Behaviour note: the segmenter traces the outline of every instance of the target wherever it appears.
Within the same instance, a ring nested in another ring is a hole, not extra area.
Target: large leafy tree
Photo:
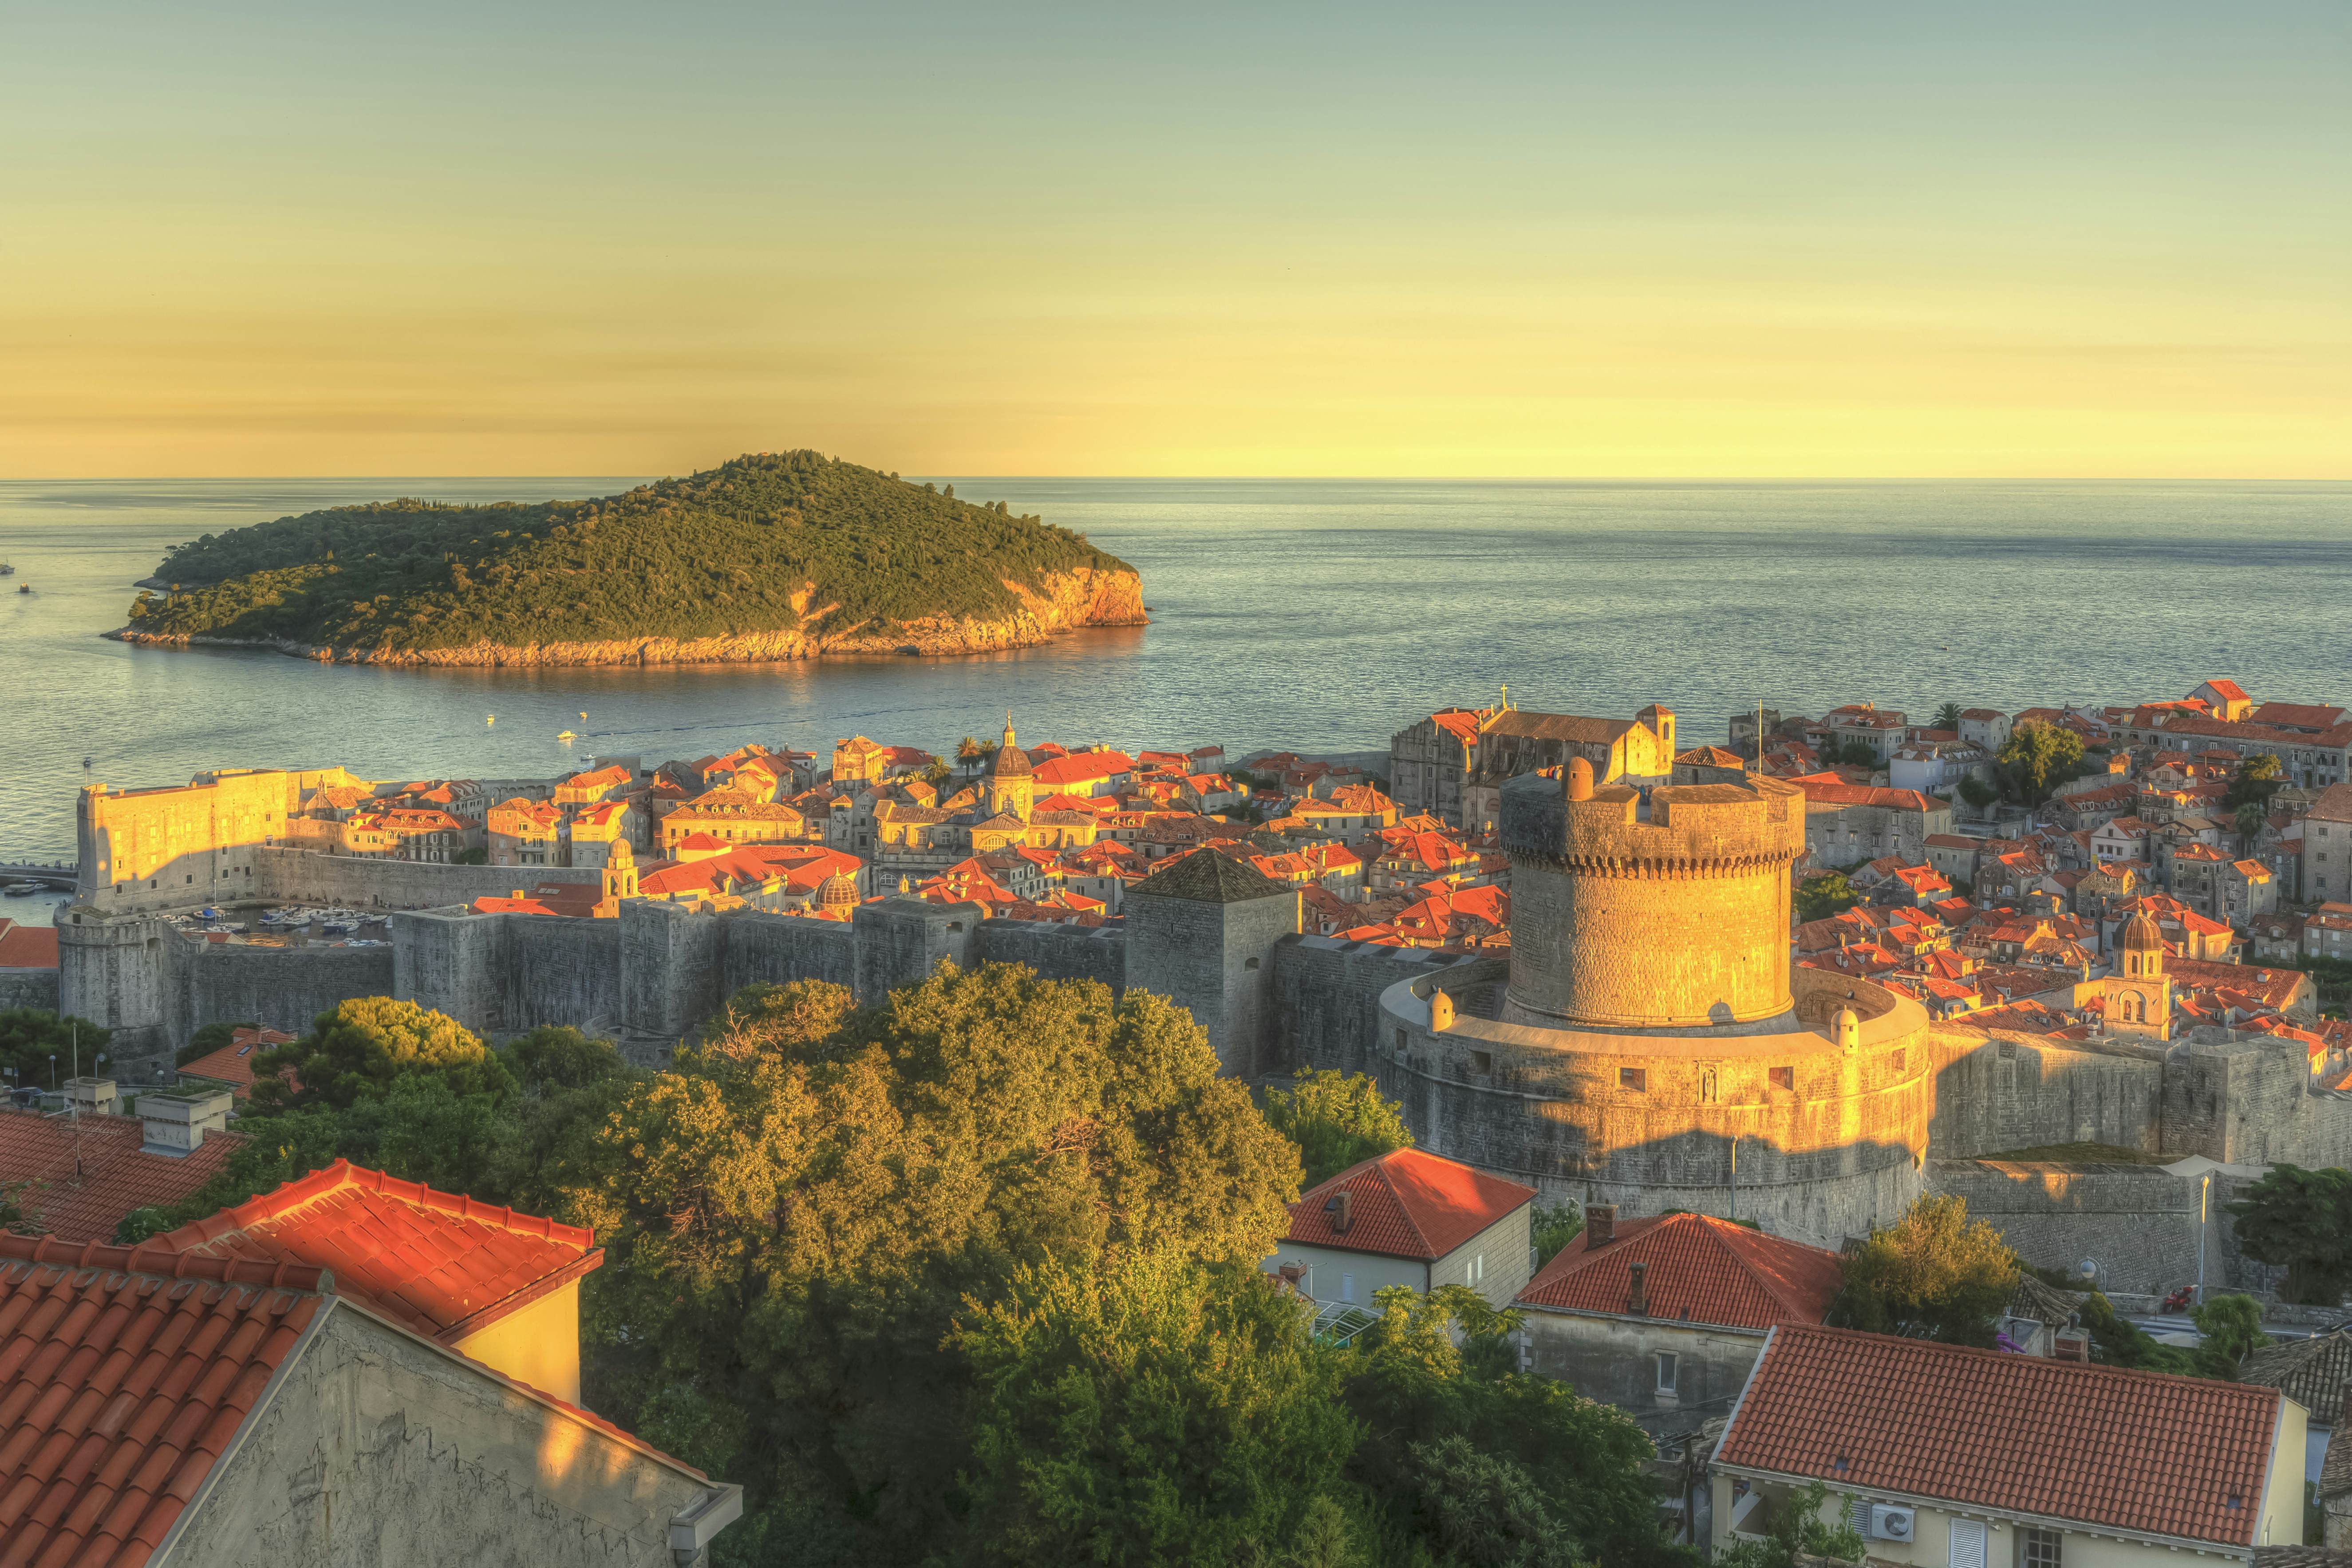
[[[74,1073],[77,1056],[81,1072],[89,1074],[108,1043],[110,1031],[86,1020],[44,1009],[21,1008],[0,1011],[0,1068],[14,1069],[14,1077],[0,1079],[0,1087],[49,1088],[53,1075],[58,1085]]]
[[[2254,1184],[2243,1198],[2228,1205],[2241,1248],[2254,1260],[2288,1268],[2284,1295],[2299,1303],[2335,1306],[2352,1289],[2352,1172],[2338,1168],[2310,1170],[2281,1163]]]
[[[458,1098],[482,1093],[499,1100],[515,1088],[513,1075],[485,1043],[453,1019],[411,1003],[381,996],[349,1000],[317,1016],[310,1032],[293,1043],[266,1051],[254,1059],[253,1104],[261,1111],[319,1106],[340,1110],[391,1093],[396,1082],[425,1072],[439,1077]],[[278,1075],[290,1068],[296,1080],[290,1084]]]
[[[1654,1445],[1622,1411],[1581,1398],[1552,1380],[1516,1371],[1518,1313],[1496,1310],[1465,1286],[1447,1286],[1423,1296],[1396,1286],[1376,1293],[1381,1317],[1355,1343],[1347,1401],[1367,1430],[1350,1468],[1385,1542],[1403,1547],[1393,1557],[1407,1561],[1415,1547],[1448,1568],[1528,1568],[1574,1562],[1623,1568],[1696,1564],[1696,1554],[1669,1542],[1658,1524],[1656,1497],[1643,1472]]]
[[[2060,784],[2077,775],[2085,752],[2082,737],[2073,730],[2053,724],[2033,723],[2014,730],[2000,750],[1997,760],[2005,776],[2027,805],[2038,805]]]
[[[2224,803],[2235,809],[2249,805],[2263,805],[2285,783],[2284,770],[2279,757],[2267,753],[2255,753],[2243,758],[2233,773]]]
[[[1295,1076],[1293,1089],[1268,1090],[1265,1101],[1267,1121],[1298,1147],[1306,1185],[1313,1185],[1364,1160],[1413,1144],[1400,1105],[1383,1098],[1371,1077],[1301,1068]]]
[[[1832,1310],[1832,1321],[1871,1331],[1919,1335],[1946,1342],[1991,1347],[1996,1343],[1994,1321],[2015,1289],[2021,1266],[1991,1224],[1968,1221],[1965,1199],[1956,1195],[1919,1197],[1895,1226],[1873,1231],[1862,1246],[1841,1258],[1845,1285]]]
[[[965,1300],[1002,1300],[1023,1268],[1088,1266],[1109,1248],[1172,1245],[1197,1263],[1255,1266],[1273,1249],[1297,1184],[1297,1156],[1228,1078],[1190,1015],[1141,992],[1117,1004],[1099,984],[1045,982],[1025,969],[993,965],[970,973],[943,970],[877,1007],[857,1008],[841,988],[807,982],[748,990],[671,1071],[629,1088],[588,1145],[562,1155],[550,1190],[558,1216],[593,1226],[612,1262],[590,1279],[584,1335],[599,1401],[636,1430],[751,1487],[755,1509],[811,1511],[823,1531],[793,1518],[796,1539],[839,1541],[845,1560],[916,1561],[950,1537],[969,1498],[957,1484],[971,1384],[964,1359],[938,1353]]]
[[[998,1301],[967,1301],[967,1319],[948,1342],[968,1358],[976,1383],[968,1489],[973,1538],[984,1556],[1009,1563],[1146,1563],[1270,1560],[1329,1533],[1360,1428],[1338,1398],[1347,1358],[1314,1342],[1305,1331],[1305,1304],[1246,1265],[1196,1266],[1178,1247],[1163,1243],[1139,1249],[1113,1248],[1091,1265],[1054,1258],[1017,1269]]]

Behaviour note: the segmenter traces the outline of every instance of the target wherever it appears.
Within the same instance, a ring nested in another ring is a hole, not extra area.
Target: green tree
[[[626,1084],[585,1144],[554,1152],[547,1170],[553,1215],[594,1228],[611,1261],[585,1288],[583,1342],[599,1406],[655,1443],[749,1486],[756,1538],[776,1527],[849,1541],[852,1561],[917,1561],[955,1539],[971,1382],[964,1358],[939,1354],[965,1299],[1001,1300],[1022,1267],[1089,1265],[1110,1247],[1176,1244],[1196,1261],[1256,1267],[1286,1227],[1298,1157],[1218,1066],[1198,1024],[1166,1000],[1138,991],[1117,1003],[1100,984],[1048,982],[1009,965],[962,973],[948,967],[875,1007],[856,1007],[843,988],[805,983],[747,992],[667,1072]]]
[[[2226,1381],[2235,1381],[2242,1360],[2253,1350],[2271,1344],[2271,1339],[2262,1329],[2263,1307],[2253,1297],[2239,1293],[2225,1293],[2212,1296],[2194,1310],[2191,1317],[2200,1335],[2200,1355],[2210,1360],[2212,1366],[2202,1374]]]
[[[2232,826],[2245,845],[2251,847],[2263,833],[2268,822],[2268,808],[2261,802],[2249,800],[2237,806],[2232,818]]]
[[[2241,809],[2249,805],[2266,805],[2268,801],[2285,783],[2285,773],[2280,759],[2272,753],[2256,753],[2243,758],[2233,773],[2224,804]]]
[[[1517,1370],[1517,1312],[1497,1311],[1467,1287],[1447,1286],[1424,1296],[1398,1286],[1376,1293],[1381,1317],[1355,1342],[1347,1400],[1367,1432],[1350,1468],[1385,1539],[1399,1543],[1401,1558],[1417,1546],[1440,1563],[1549,1563],[1563,1549],[1571,1560],[1630,1568],[1696,1565],[1696,1554],[1671,1542],[1662,1530],[1644,1468],[1654,1448],[1646,1436],[1623,1412],[1580,1397],[1557,1382]],[[1483,1497],[1504,1511],[1480,1525],[1472,1517]],[[1448,1440],[1458,1438],[1489,1463],[1468,1464]],[[1497,1553],[1483,1557],[1451,1556],[1467,1547]]]
[[[1957,733],[1960,727],[1962,720],[1962,710],[1957,702],[1947,700],[1940,705],[1934,715],[1931,727]]]
[[[2338,1306],[2352,1285],[2352,1173],[2340,1168],[2312,1170],[2279,1163],[2249,1189],[2245,1197],[2228,1205],[2240,1247],[2248,1258],[2289,1270],[2284,1294],[2295,1303]]]
[[[1864,1245],[1840,1258],[1845,1282],[1830,1321],[1869,1331],[1922,1336],[1947,1342],[1990,1347],[1995,1343],[1994,1320],[2015,1290],[2021,1265],[1998,1231],[1986,1221],[1969,1222],[1963,1197],[1925,1195],[1916,1200],[1895,1226],[1873,1231]]]
[[[448,1016],[385,996],[349,1000],[317,1017],[309,1035],[256,1057],[252,1104],[264,1114],[281,1109],[317,1106],[347,1109],[359,1100],[389,1093],[396,1079],[425,1071],[440,1074],[457,1097],[488,1093],[495,1101],[514,1089],[513,1076],[488,1046]],[[291,1068],[299,1086],[289,1086],[277,1074]]]
[[[1883,765],[1878,753],[1872,746],[1858,741],[1844,742],[1836,752],[1834,761],[1847,766],[1874,771]]]
[[[1088,1265],[1053,1258],[1015,1269],[1001,1300],[965,1301],[966,1319],[947,1342],[968,1358],[974,1383],[969,1524],[986,1558],[1011,1563],[1220,1563],[1287,1552],[1307,1526],[1310,1505],[1339,1490],[1360,1432],[1338,1397],[1346,1358],[1307,1337],[1303,1305],[1248,1265],[1197,1266],[1172,1242],[1112,1250]],[[1316,1532],[1328,1531],[1327,1513],[1317,1511]]]
[[[944,786],[952,776],[950,769],[944,761],[936,758],[922,770],[921,778],[936,788]]]
[[[14,1076],[5,1081],[18,1087],[48,1089],[53,1079],[60,1085],[74,1073],[77,1055],[82,1073],[91,1074],[110,1039],[110,1031],[84,1019],[43,1009],[17,1008],[0,1011],[0,1068],[13,1069]]]
[[[1761,1540],[1739,1542],[1712,1559],[1721,1568],[1791,1568],[1800,1556],[1858,1563],[1865,1557],[1866,1543],[1846,1521],[1844,1510],[1838,1510],[1838,1524],[1828,1523],[1822,1515],[1830,1495],[1824,1483],[1815,1480],[1772,1504],[1767,1535]]]
[[[1298,1148],[1305,1185],[1313,1186],[1360,1162],[1413,1143],[1400,1105],[1382,1097],[1372,1077],[1301,1068],[1295,1075],[1293,1089],[1269,1089],[1265,1096],[1265,1119]]]
[[[1980,812],[1992,805],[1999,797],[1999,792],[1980,778],[1972,773],[1962,778],[1956,787],[1962,800],[1974,809]]]
[[[1799,885],[1795,897],[1797,917],[1801,922],[1829,918],[1853,907],[1859,899],[1843,872],[1830,871],[1808,878]]]
[[[2035,723],[2014,730],[2000,750],[1997,760],[2012,786],[2026,805],[2039,805],[2056,785],[2078,775],[2084,752],[2082,737],[2074,731],[2057,725]]]
[[[1584,1221],[1580,1206],[1572,1201],[1565,1200],[1558,1205],[1535,1205],[1531,1212],[1531,1239],[1536,1252],[1538,1268],[1547,1264],[1582,1231]]]

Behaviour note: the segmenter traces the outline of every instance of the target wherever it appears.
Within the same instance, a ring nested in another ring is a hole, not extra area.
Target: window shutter
[[[1987,1530],[1982,1521],[1955,1519],[1949,1522],[1949,1568],[1985,1568]]]

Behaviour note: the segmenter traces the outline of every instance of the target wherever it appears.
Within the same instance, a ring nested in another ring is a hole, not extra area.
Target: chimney
[[[2087,1332],[2078,1328],[2059,1329],[2053,1335],[2052,1355],[2057,1361],[2088,1363],[2090,1341]]]
[[[1648,1303],[1645,1288],[1645,1279],[1648,1265],[1643,1261],[1635,1260],[1629,1265],[1631,1281],[1626,1309],[1628,1315],[1648,1316]]]
[[[1587,1251],[1594,1250],[1612,1243],[1616,1206],[1612,1204],[1595,1204],[1587,1206],[1585,1231]]]
[[[1351,1225],[1351,1194],[1344,1189],[1332,1194],[1324,1206],[1326,1212],[1331,1215],[1331,1227],[1335,1234],[1345,1235]]]

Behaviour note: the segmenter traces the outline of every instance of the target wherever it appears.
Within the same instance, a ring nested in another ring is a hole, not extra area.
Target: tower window
[[[1768,1076],[1770,1087],[1782,1089],[1793,1090],[1793,1066],[1780,1066],[1769,1068]]]
[[[1646,1091],[1646,1069],[1634,1068],[1620,1068],[1618,1081],[1620,1089],[1638,1092]]]

